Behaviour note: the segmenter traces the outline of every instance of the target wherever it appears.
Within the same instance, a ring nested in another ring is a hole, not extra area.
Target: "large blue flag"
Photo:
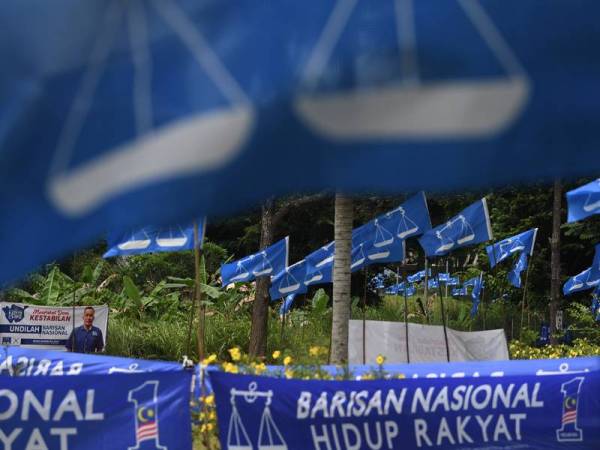
[[[524,252],[520,254],[520,255],[511,271],[508,272],[507,277],[509,281],[514,287],[518,288],[522,288],[521,276],[521,272],[527,269],[528,265],[528,254]]]
[[[74,0],[29,3],[19,0],[4,0],[0,7],[0,99],[0,204],[5,212],[0,220],[0,281],[16,279],[39,265],[99,239],[106,230],[127,230],[147,224],[166,225],[188,221],[199,212],[223,216],[276,194],[323,189],[386,191],[453,190],[599,172],[600,168],[600,60],[596,57],[600,42],[598,0],[547,0],[543,7],[519,0],[407,1],[399,3],[334,0],[260,2],[243,0],[237,2]]]
[[[486,199],[484,198],[466,208],[457,215],[453,217],[444,223],[426,232],[419,240],[420,243],[428,257],[445,255],[454,250],[461,247],[473,245],[493,239]]]
[[[585,185],[568,192],[567,191],[568,215],[568,222],[575,222],[596,214],[600,214],[600,178]]]
[[[538,229],[535,228],[502,240],[486,247],[486,250],[491,268],[495,267],[495,265],[503,261],[513,254],[525,253],[530,256],[532,256]]]
[[[185,225],[180,225],[160,227],[147,227],[127,233],[115,233],[108,236],[108,251],[102,256],[105,258],[117,256],[125,256],[158,252],[170,252],[175,251],[190,250],[194,248],[194,224],[187,224]],[[205,230],[205,221],[204,219],[197,222],[198,226],[198,244],[200,248],[203,241]]]
[[[257,277],[262,276],[273,276],[284,270],[288,262],[289,237],[287,237],[261,251],[238,260],[221,266],[221,277],[223,286],[236,282],[245,282],[253,280]]]
[[[270,296],[272,300],[275,300],[293,294],[299,294],[307,292],[307,285],[305,284],[306,272],[306,259],[304,259],[286,268],[274,276],[271,281]]]

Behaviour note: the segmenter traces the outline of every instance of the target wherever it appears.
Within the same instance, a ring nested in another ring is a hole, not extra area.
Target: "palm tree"
[[[336,365],[348,362],[348,323],[350,318],[351,258],[351,249],[353,214],[353,205],[352,198],[337,192],[335,200],[335,216],[334,220],[335,228],[334,234],[335,238],[335,255],[333,273],[333,306],[331,340],[331,362]]]

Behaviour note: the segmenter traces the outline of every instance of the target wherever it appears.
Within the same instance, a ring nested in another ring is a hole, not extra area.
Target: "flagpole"
[[[449,281],[450,276],[449,271],[449,257],[446,257],[446,273],[448,277],[448,279]],[[448,295],[448,281],[447,282],[446,280],[445,289],[445,296],[447,299]]]
[[[446,348],[447,362],[450,362],[450,355],[448,338],[447,331],[446,318],[445,309],[442,292],[441,287],[439,280],[439,264],[436,264],[436,275],[438,286],[438,290],[440,298],[440,302],[442,318],[445,346]],[[439,259],[435,261],[439,263]]]
[[[428,259],[426,256],[425,261],[424,267],[425,275],[424,294],[425,304],[425,308],[429,307],[428,306]]]
[[[524,318],[525,306],[526,296],[528,284],[528,277],[530,269],[531,266],[533,262],[533,257],[532,259],[529,263],[526,272],[525,281],[523,289],[522,308],[521,315],[520,332],[519,337],[520,341],[522,339],[522,335]]]
[[[205,336],[205,309],[202,303],[201,281],[200,264],[201,248],[200,250],[201,241],[200,243],[198,224],[196,220],[194,220],[194,251],[195,273],[195,298],[197,305],[199,316],[199,322],[197,330],[197,341],[198,356],[200,361],[204,359],[205,355],[205,344],[204,340]]]
[[[409,336],[408,315],[408,311],[407,292],[408,284],[406,272],[406,267],[405,262],[402,263],[403,273],[404,297],[404,311],[405,333],[406,349],[407,363],[410,363],[409,342]]]
[[[365,267],[364,272],[365,276],[364,283],[363,299],[362,318],[362,346],[363,360],[363,364],[366,364],[366,298],[367,294],[368,272],[368,267]]]

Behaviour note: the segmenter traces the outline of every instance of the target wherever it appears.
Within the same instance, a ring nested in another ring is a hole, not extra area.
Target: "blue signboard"
[[[472,245],[487,241],[493,238],[487,205],[485,197],[466,208],[457,215],[453,217],[444,223],[430,230],[419,238],[419,242],[428,257],[445,255],[454,250],[461,247]]]
[[[568,208],[568,222],[575,222],[596,214],[600,214],[600,178],[585,185],[566,193]]]
[[[187,221],[200,211],[213,216],[231,213],[277,194],[334,188],[349,191],[456,190],[594,173],[600,171],[600,60],[596,57],[600,42],[597,20],[600,4],[595,0],[546,0],[543,7],[518,0],[459,1],[377,2],[346,0],[199,2],[189,0],[141,2],[57,0],[32,4],[19,0],[1,2],[0,147],[0,203],[5,214],[0,221],[0,281],[12,280],[46,262],[99,239],[107,229],[125,230],[149,224],[165,225]]]
[[[538,228],[532,229],[504,239],[492,245],[486,246],[486,250],[491,268],[508,258],[510,256],[516,254],[524,253],[530,256],[532,256]]]
[[[101,375],[84,375],[76,377],[1,377],[0,404],[2,408],[2,425],[0,436],[5,449],[88,449],[92,450],[133,449],[191,449],[190,390],[191,372],[157,372],[140,374],[119,374],[108,377]]]
[[[295,380],[211,372],[210,376],[217,403],[217,411],[222,448],[334,449],[399,448],[408,450],[427,448],[449,449],[480,448],[510,449],[515,447],[556,450],[569,447],[585,450],[594,450],[600,447],[600,399],[596,394],[600,388],[600,374],[596,371],[567,373],[514,375],[494,377],[396,379],[365,381],[339,381]]]
[[[113,233],[107,237],[108,251],[102,256],[106,258],[117,256],[124,256],[158,252],[170,252],[175,251],[190,250],[194,248],[194,224],[179,225],[160,227],[146,227],[126,233]],[[198,246],[202,246],[205,230],[205,219],[197,221],[198,231]]]
[[[221,266],[221,271],[222,285],[225,286],[231,283],[251,281],[260,276],[274,276],[286,268],[288,264],[289,244],[289,236],[254,254],[245,257],[239,260]]]

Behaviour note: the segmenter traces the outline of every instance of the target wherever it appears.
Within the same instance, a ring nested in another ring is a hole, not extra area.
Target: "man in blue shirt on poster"
[[[104,343],[101,330],[97,327],[93,326],[95,311],[93,307],[89,306],[84,309],[83,320],[83,324],[72,332],[67,341],[66,345],[67,351],[82,353],[92,353],[102,351],[104,347]]]

